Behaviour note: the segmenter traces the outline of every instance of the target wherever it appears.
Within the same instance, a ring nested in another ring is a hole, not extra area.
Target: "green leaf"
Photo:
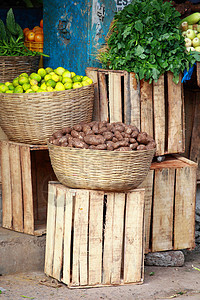
[[[141,33],[143,32],[143,25],[141,21],[142,20],[139,20],[135,22],[135,29]]]
[[[144,48],[139,45],[135,48],[135,54],[136,56],[140,56],[144,51]]]

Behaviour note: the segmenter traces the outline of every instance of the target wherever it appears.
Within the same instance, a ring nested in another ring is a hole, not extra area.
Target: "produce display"
[[[172,6],[171,2],[164,2],[161,0],[134,0],[122,10],[116,13],[110,27],[106,40],[106,44],[102,46],[97,55],[97,59],[102,63],[102,67],[115,70],[124,70],[135,73],[138,80],[149,80],[150,84],[153,80],[157,81],[161,75],[170,70],[174,74],[173,81],[179,83],[179,76],[185,69],[189,70],[190,66],[193,66],[196,61],[200,61],[200,54],[196,51],[186,51],[184,37],[182,36],[180,26],[181,22],[180,13]]]
[[[144,150],[153,149],[157,147],[154,139],[145,132],[140,132],[136,126],[132,125],[127,125],[121,122],[117,122],[109,123],[106,121],[97,122],[99,121],[93,121],[89,123],[82,123],[75,125],[72,127],[63,128],[63,129],[56,132],[49,138],[49,143],[59,146],[86,149],[106,150],[113,151],[121,151]]]
[[[182,35],[185,39],[185,44],[187,51],[196,51],[200,52],[200,13],[198,12],[197,12],[190,15],[183,19],[181,25]]]
[[[30,29],[27,27],[23,29],[24,39],[25,37],[25,43],[26,41],[37,42],[43,42],[44,38],[43,33],[43,20],[44,19],[40,20],[40,24],[35,26],[34,28]]]
[[[35,71],[29,75],[26,73],[22,73],[11,82],[0,83],[0,93],[25,93],[46,92],[60,91],[78,88],[89,85],[93,83],[92,79],[87,76],[78,75],[62,67],[58,67],[55,69],[48,67],[46,68],[39,68],[36,74]]]

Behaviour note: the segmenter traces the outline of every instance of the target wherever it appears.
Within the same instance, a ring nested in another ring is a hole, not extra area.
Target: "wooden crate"
[[[151,84],[143,80],[137,83],[134,73],[128,73],[127,71],[113,70],[106,70],[88,67],[85,73],[96,82],[94,110],[93,120],[106,120],[111,122],[120,121],[130,124],[135,124],[141,131],[145,131],[156,139],[157,149],[156,155],[160,155],[178,153],[183,153],[185,150],[185,131],[184,108],[184,101],[183,84],[181,83],[182,75],[180,75],[180,79],[178,85],[173,82],[173,75],[170,71],[161,76],[158,81]]]
[[[2,189],[2,204],[3,208],[2,227],[33,235],[41,235],[46,232],[47,205],[48,197],[48,181],[56,179],[55,175],[51,166],[48,150],[46,145],[42,146],[22,144],[8,141],[1,141],[0,146]]]
[[[170,155],[162,163],[153,162],[147,177],[140,187],[145,188],[145,253],[170,250],[187,249],[193,249],[195,246],[195,214],[196,192],[196,178],[197,164],[179,155]]]
[[[125,193],[107,193],[103,191],[76,189],[70,189],[57,182],[49,182],[48,214],[47,215],[47,232],[45,262],[45,273],[49,276],[53,277],[66,284],[70,288],[79,288],[120,285],[143,282],[144,260],[143,246],[144,238],[143,232],[144,210],[144,189],[138,189]]]

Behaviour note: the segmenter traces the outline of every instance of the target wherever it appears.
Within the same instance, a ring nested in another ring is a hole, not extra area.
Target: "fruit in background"
[[[24,37],[25,37],[25,41],[35,42],[39,42],[43,43],[44,38],[43,35],[43,21],[41,22],[40,20],[40,23],[42,26],[37,25],[35,26],[31,29],[27,28],[29,27],[23,29]]]
[[[199,52],[200,52],[200,46],[195,47],[195,50]]]
[[[44,37],[42,33],[36,32],[34,38],[35,42],[40,42],[40,43],[44,41]]]
[[[192,42],[192,46],[195,48],[199,46],[200,46],[200,39],[197,37],[195,37]]]
[[[35,34],[33,31],[29,31],[27,34],[27,39],[30,41],[34,41],[35,35]]]
[[[43,19],[41,19],[40,22],[40,27],[43,28]]]
[[[186,31],[186,37],[192,40],[194,39],[196,35],[194,31],[195,30],[189,29]]]

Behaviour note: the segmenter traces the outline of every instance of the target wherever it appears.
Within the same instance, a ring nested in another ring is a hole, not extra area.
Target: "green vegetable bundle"
[[[102,63],[103,67],[115,70],[126,70],[129,72],[134,72],[139,80],[149,80],[150,84],[153,80],[157,81],[161,74],[170,71],[174,74],[173,82],[178,83],[179,79],[179,74],[193,65],[196,61],[200,61],[200,55],[196,52],[187,52],[185,46],[185,42],[180,30],[180,13],[174,8],[170,2],[164,2],[161,0],[134,0],[121,11],[116,13],[111,27],[106,40],[106,44],[98,51],[97,59]]]

